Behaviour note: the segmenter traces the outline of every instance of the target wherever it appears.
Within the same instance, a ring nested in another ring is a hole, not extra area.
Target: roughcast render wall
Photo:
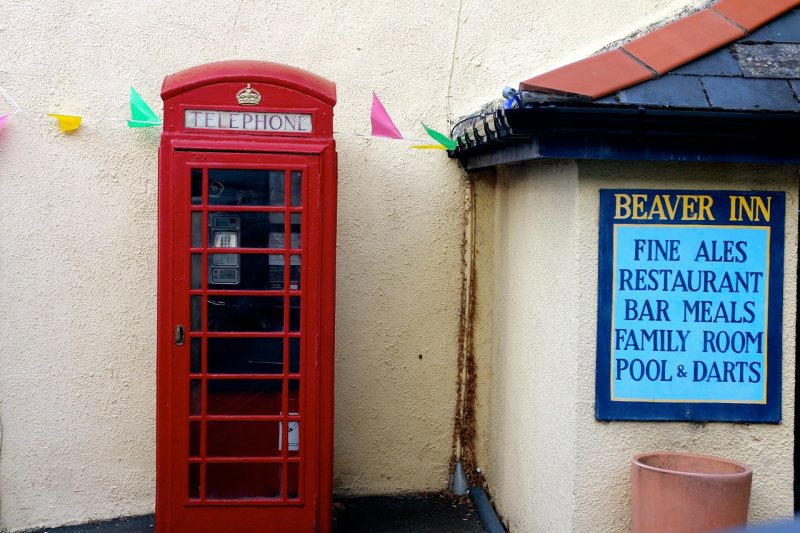
[[[508,521],[512,531],[549,532],[572,531],[575,518],[576,396],[570,393],[578,379],[577,327],[578,273],[575,257],[578,182],[577,165],[571,162],[537,164],[535,174],[525,166],[503,168],[498,171],[494,202],[494,301],[477,303],[493,310],[493,338],[488,388],[488,462],[485,466],[490,490],[501,516]]]
[[[159,89],[164,76],[191,66],[221,59],[259,59],[300,66],[338,83],[335,124],[340,176],[337,313],[335,491],[360,494],[439,490],[446,486],[454,396],[463,174],[442,152],[410,150],[417,140],[395,141],[368,138],[371,90],[377,91],[403,133],[414,140],[424,137],[418,119],[444,131],[448,121],[499,95],[502,87],[586,54],[699,0],[607,0],[600,11],[593,0],[543,0],[510,4],[478,0],[369,2],[212,0],[206,2],[6,0],[0,14],[0,83],[26,111],[12,116],[0,132],[0,440],[0,527],[16,530],[153,512],[154,494],[157,130],[128,130],[124,123],[131,84],[160,113]],[[85,115],[84,126],[74,134],[60,134],[47,112]],[[0,113],[12,110],[1,98]]]
[[[487,239],[481,249],[494,250],[493,300],[479,303],[494,310],[494,337],[487,390],[489,424],[487,478],[498,510],[514,531],[545,532],[620,532],[629,530],[630,506],[629,460],[636,452],[666,450],[718,455],[747,463],[755,470],[749,518],[754,522],[792,515],[796,291],[798,179],[797,167],[639,163],[565,162],[542,162],[500,169],[491,198],[481,203],[494,206],[493,226],[493,243]],[[604,188],[774,190],[786,192],[786,220],[783,328],[783,421],[780,425],[597,422],[594,417],[597,284],[598,190]]]

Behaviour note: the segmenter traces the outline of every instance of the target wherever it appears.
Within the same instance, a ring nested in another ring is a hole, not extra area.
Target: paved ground
[[[477,514],[468,498],[457,498],[444,494],[431,494],[405,497],[366,497],[336,498],[334,510],[334,523],[333,532],[338,533],[396,533],[403,532],[426,533],[484,533],[484,529]],[[36,533],[151,533],[155,531],[153,514],[147,516],[128,518],[92,524],[36,530]]]
[[[334,533],[397,533],[401,532],[430,533],[484,533],[484,528],[469,498],[457,498],[444,494],[432,494],[423,496],[405,497],[364,497],[340,498],[335,502]]]
[[[155,531],[154,522],[154,515],[147,515],[138,517],[124,518],[115,520],[75,526],[60,527],[35,530],[36,533],[152,533]]]

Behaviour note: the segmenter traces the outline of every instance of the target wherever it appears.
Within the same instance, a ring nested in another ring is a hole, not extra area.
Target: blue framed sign
[[[596,418],[602,420],[655,420],[753,422],[778,423],[781,419],[781,369],[785,194],[781,192],[656,190],[607,190],[600,190],[598,316],[596,388]]]

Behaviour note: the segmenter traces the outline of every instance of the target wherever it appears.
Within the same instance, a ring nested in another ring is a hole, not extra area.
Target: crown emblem
[[[251,84],[248,83],[246,88],[239,90],[236,94],[236,99],[240,105],[258,105],[262,98],[260,93],[256,89],[251,88]]]

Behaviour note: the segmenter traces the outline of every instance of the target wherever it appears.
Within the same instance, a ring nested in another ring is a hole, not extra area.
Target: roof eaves
[[[717,162],[755,162],[775,164],[800,163],[800,154],[792,135],[800,126],[800,113],[760,113],[717,110],[657,109],[633,106],[541,105],[519,109],[499,110],[474,122],[457,137],[458,148],[450,154],[458,158],[467,171],[490,166],[539,159],[587,159]]]

